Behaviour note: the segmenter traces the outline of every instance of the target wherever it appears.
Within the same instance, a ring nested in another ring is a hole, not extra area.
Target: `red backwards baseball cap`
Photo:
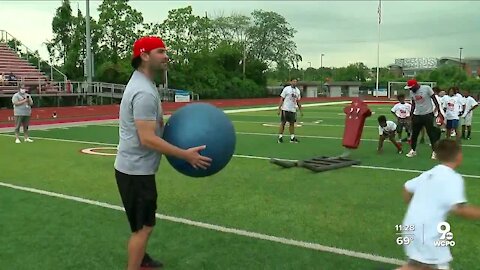
[[[406,89],[410,89],[414,86],[417,85],[417,81],[414,79],[410,79],[412,80],[408,80],[407,83],[407,85],[403,88]]]
[[[135,41],[134,45],[133,46],[133,54],[132,59],[138,57],[139,57],[142,52],[149,52],[155,49],[160,48],[166,49],[166,47],[162,39],[158,37],[154,36],[145,36],[147,37],[142,37]]]

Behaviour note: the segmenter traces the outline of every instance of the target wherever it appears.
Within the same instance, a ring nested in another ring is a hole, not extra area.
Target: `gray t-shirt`
[[[431,96],[434,95],[434,92],[430,86],[424,85],[420,85],[420,87],[414,94],[413,91],[410,92],[412,100],[415,102],[415,109],[413,114],[416,115],[425,115],[433,112],[434,110],[434,104],[432,101]]]
[[[28,102],[20,105],[13,105],[14,107],[14,116],[30,116],[31,114],[31,107]],[[13,104],[22,100],[24,100],[30,97],[28,94],[22,94],[19,92],[18,92],[14,94],[12,98],[12,104]]]
[[[163,132],[163,115],[160,96],[153,82],[141,72],[134,71],[125,89],[120,106],[119,119],[119,142],[118,151],[114,165],[115,169],[123,173],[131,175],[151,175],[156,173],[160,164],[161,154],[154,150],[141,145],[134,120],[151,120],[156,122],[156,135],[161,137]]]

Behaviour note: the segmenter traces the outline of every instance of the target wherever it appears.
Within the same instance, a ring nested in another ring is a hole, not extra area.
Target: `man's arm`
[[[199,167],[205,169],[210,165],[211,159],[207,157],[202,156],[197,152],[206,148],[202,146],[192,148],[185,150],[177,147],[167,142],[161,138],[157,136],[155,132],[156,126],[156,121],[146,120],[135,120],[135,123],[140,141],[143,146],[150,148],[156,151],[169,156],[173,156],[187,161],[195,168]]]
[[[377,147],[377,151],[378,153],[382,153],[384,140],[385,140],[385,136],[383,135],[379,135],[378,145]]]
[[[132,101],[133,113],[133,117],[135,120],[135,125],[137,129],[137,133],[141,144],[144,146],[166,155],[173,156],[187,161],[195,168],[201,167],[200,168],[205,169],[210,164],[211,159],[207,157],[201,156],[198,152],[205,148],[205,146],[201,146],[188,149],[187,150],[181,149],[171,144],[156,135],[156,129],[159,105],[155,96],[149,93],[141,92],[135,95]]]
[[[296,101],[300,112],[303,117],[303,110],[301,105],[298,99],[297,101]]]
[[[280,99],[278,107],[277,114],[280,115],[281,109],[282,106],[286,96],[285,90],[286,92],[286,86],[282,91],[280,95]]]
[[[451,212],[456,215],[464,218],[471,219],[480,219],[480,208],[476,206],[464,204],[457,204],[452,210]]]
[[[277,114],[280,114],[281,108],[283,104],[284,100],[284,98],[282,97],[280,97],[280,101],[278,107]]]
[[[412,106],[410,108],[410,115],[413,119],[413,114],[415,111],[415,99],[416,98],[412,97]]]
[[[413,193],[410,193],[404,186],[403,192],[403,196],[405,203],[407,203],[408,204],[411,200],[413,196]]]
[[[12,99],[12,103],[16,106],[22,105],[23,104],[29,101],[28,98],[20,100],[18,98],[14,97]]]
[[[437,111],[439,115],[441,115],[440,106],[436,97],[434,93],[432,96],[431,94],[431,99],[432,99],[434,103],[436,108],[435,108]]]

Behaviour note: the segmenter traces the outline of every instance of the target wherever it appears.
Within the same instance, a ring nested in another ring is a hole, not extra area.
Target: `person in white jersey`
[[[455,170],[462,163],[463,157],[460,146],[457,142],[447,139],[442,139],[437,143],[436,152],[440,164],[405,183],[403,193],[404,200],[408,205],[408,209],[402,223],[402,228],[407,229],[400,232],[411,234],[413,239],[409,244],[403,246],[408,259],[407,263],[396,270],[451,270],[450,265],[453,258],[448,245],[443,246],[439,245],[444,234],[438,231],[446,231],[449,226],[454,239],[457,231],[446,222],[449,213],[469,219],[480,219],[480,207],[467,204],[464,180]]]
[[[467,89],[465,92],[464,90],[465,105],[465,109],[463,114],[461,118],[462,128],[462,138],[465,139],[470,140],[471,138],[472,123],[473,115],[473,110],[477,108],[478,106],[478,102],[471,96],[469,91]],[[466,136],[465,137],[465,132],[467,128],[468,132]]]
[[[397,97],[397,98],[399,102],[394,105],[391,110],[392,114],[396,116],[397,122],[397,129],[398,137],[400,141],[406,141],[410,140],[411,134],[411,104],[405,102],[405,95],[400,93]],[[407,134],[407,138],[403,139],[402,138],[402,132],[404,128]]]
[[[446,129],[447,127],[446,137],[449,139],[454,131],[457,141],[460,141],[460,133],[458,132],[459,118],[460,112],[463,111],[463,107],[461,99],[455,93],[454,88],[450,88],[448,92],[449,97],[446,101],[445,108],[444,106],[446,117]]]
[[[283,136],[285,125],[288,121],[289,124],[290,140],[291,143],[298,143],[299,141],[295,136],[295,124],[297,119],[296,115],[297,111],[297,107],[303,117],[302,107],[300,103],[301,95],[300,90],[296,87],[298,80],[293,78],[290,82],[290,85],[286,86],[282,91],[277,113],[279,115],[281,115],[281,121],[279,129],[278,143],[283,143]]]

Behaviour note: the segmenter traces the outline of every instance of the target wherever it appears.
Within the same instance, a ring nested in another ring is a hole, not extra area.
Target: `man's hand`
[[[277,115],[280,115],[281,110],[282,109],[278,108],[277,113]]]
[[[202,146],[195,147],[185,150],[185,160],[191,164],[195,169],[201,168],[202,169],[206,169],[210,166],[212,159],[204,156],[200,155],[199,151],[200,151],[206,148],[205,144]]]

